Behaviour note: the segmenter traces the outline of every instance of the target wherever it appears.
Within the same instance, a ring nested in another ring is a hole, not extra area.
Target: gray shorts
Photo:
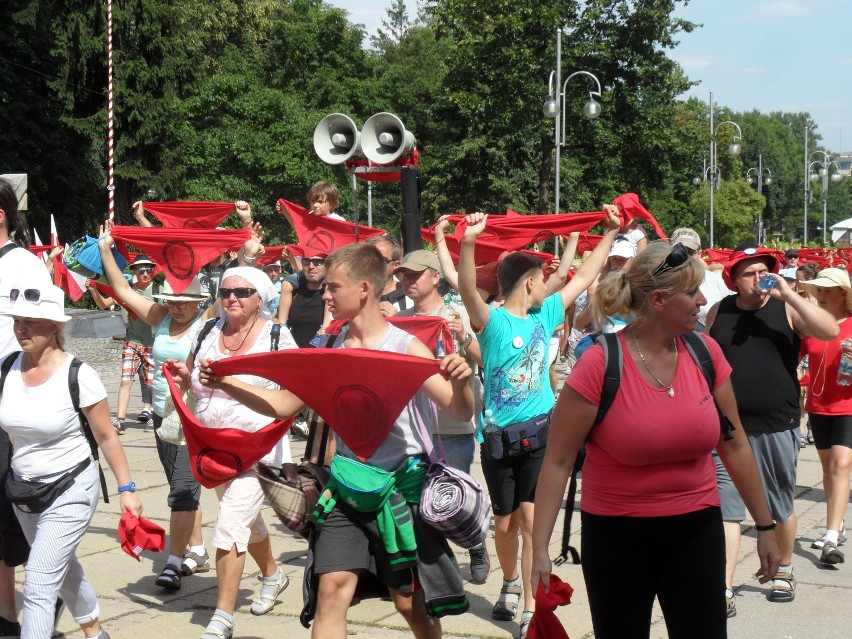
[[[169,491],[167,503],[171,511],[195,511],[199,509],[201,490],[201,486],[191,471],[188,449],[187,445],[179,446],[162,440],[155,436],[158,455],[169,483]],[[162,416],[154,414],[153,418],[155,431],[161,425],[163,420]]]
[[[784,432],[753,435],[748,437],[764,487],[764,491],[773,520],[783,525],[794,512],[794,503],[799,449],[800,429],[796,428]],[[727,472],[716,456],[717,479],[722,505],[723,521],[742,521],[745,517],[745,507]]]

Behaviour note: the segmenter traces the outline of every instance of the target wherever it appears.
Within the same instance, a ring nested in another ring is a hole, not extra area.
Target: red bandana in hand
[[[260,266],[265,266],[274,262],[280,262],[285,246],[281,245],[282,246],[265,246],[264,251],[257,259],[257,264]]]
[[[199,483],[207,488],[213,488],[238,476],[250,468],[270,451],[286,433],[292,423],[293,419],[273,421],[258,431],[250,433],[236,428],[209,428],[200,423],[185,404],[169,370],[164,367],[163,373],[168,385],[177,411],[181,421],[189,453],[191,470]]]
[[[172,228],[198,228],[215,229],[235,208],[234,203],[224,202],[144,202],[143,207],[167,227]]]
[[[574,590],[569,584],[562,582],[556,575],[550,574],[550,580],[549,593],[545,593],[544,584],[540,582],[536,595],[536,609],[527,632],[527,639],[570,639],[554,611],[557,606],[569,604]]]
[[[166,532],[162,527],[144,518],[135,516],[129,511],[125,511],[120,520],[118,528],[118,534],[122,550],[140,562],[140,554],[144,549],[159,553],[163,551],[165,547]]]
[[[202,267],[227,251],[238,250],[252,236],[249,228],[234,230],[208,229],[189,229],[121,226],[115,226],[111,232],[119,252],[127,258],[129,255],[128,244],[138,248],[149,256],[158,266],[162,267],[174,293],[179,294],[187,287]]]
[[[613,204],[617,206],[623,218],[627,221],[634,219],[643,219],[649,222],[661,239],[668,241],[668,237],[652,214],[640,204],[638,195],[634,193],[626,193],[613,199]]]
[[[291,221],[301,246],[312,255],[328,255],[337,249],[356,241],[355,230],[355,224],[344,220],[338,220],[324,216],[310,215],[307,209],[282,198],[279,201],[286,217]],[[358,241],[364,241],[372,237],[386,235],[385,231],[367,226],[358,225]]]
[[[433,353],[439,337],[442,339],[447,354],[454,353],[454,345],[453,336],[446,321],[441,316],[392,316],[384,319],[392,324],[414,336],[428,347]]]
[[[217,376],[248,374],[264,377],[291,391],[318,414],[363,462],[371,457],[385,439],[403,409],[426,379],[440,372],[439,361],[407,355],[366,349],[317,349],[309,348],[238,356],[212,362],[211,367]],[[188,444],[190,434],[185,430]],[[312,371],[306,376],[303,371]]]

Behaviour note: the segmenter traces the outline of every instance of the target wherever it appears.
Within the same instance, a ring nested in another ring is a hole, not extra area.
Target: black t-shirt
[[[307,283],[303,278],[299,278],[299,286],[294,290],[292,303],[288,318],[288,327],[296,344],[301,348],[306,348],[321,326],[324,312],[324,303],[322,299],[324,292],[324,284],[320,289],[312,290],[307,287]]]
[[[796,372],[802,339],[793,331],[787,318],[785,302],[772,298],[758,310],[741,310],[736,303],[737,296],[730,296],[721,300],[716,318],[709,333],[719,344],[732,369],[731,381],[737,402],[738,411],[746,433],[752,435],[791,430],[799,425],[799,385]]]

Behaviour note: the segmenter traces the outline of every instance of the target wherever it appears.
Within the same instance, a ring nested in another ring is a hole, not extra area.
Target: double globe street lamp
[[[822,243],[825,247],[827,244],[827,204],[829,179],[834,182],[840,182],[844,176],[840,171],[840,167],[831,157],[825,149],[815,151],[809,155],[809,159],[816,155],[822,155],[822,161],[818,160],[811,161],[808,167],[809,181],[814,182],[822,177],[822,191],[821,198],[823,209],[822,231],[823,235]],[[816,165],[820,166],[819,171],[816,173],[812,170]],[[832,164],[835,168],[837,172],[831,173],[830,171]]]
[[[751,185],[757,182],[756,187],[757,193],[763,195],[763,185],[769,186],[772,183],[771,172],[770,168],[762,166],[762,153],[759,157],[758,168],[751,167],[747,170],[745,175],[747,183]],[[759,213],[757,223],[757,241],[758,245],[762,245],[765,241],[765,231],[763,228],[763,218],[762,213]],[[752,172],[756,172],[756,178],[751,177]],[[769,175],[764,179],[763,177],[764,171]]]

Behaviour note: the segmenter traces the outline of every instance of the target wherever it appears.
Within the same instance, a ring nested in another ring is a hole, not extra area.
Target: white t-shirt
[[[698,315],[699,331],[703,332],[706,325],[706,317],[709,310],[713,305],[727,296],[735,294],[735,291],[731,291],[726,285],[720,273],[707,269],[703,281],[699,287],[700,291],[708,302],[700,308]]]
[[[222,352],[218,345],[222,322],[221,319],[205,337],[195,358],[196,365],[192,371],[191,380],[192,389],[198,398],[195,413],[200,422],[210,428],[238,428],[249,433],[258,431],[269,424],[272,419],[251,410],[223,391],[202,386],[199,380],[199,363],[201,359],[217,361],[230,356]],[[260,460],[266,463],[277,465],[292,462],[289,443],[290,437],[289,432]],[[245,354],[269,352],[271,343],[270,339],[272,322],[268,320],[253,345]],[[251,375],[235,375],[236,379],[258,387],[276,389],[280,388],[277,384],[263,377]],[[298,348],[287,328],[282,325],[279,340],[279,350]]]
[[[8,292],[19,284],[31,286],[35,283],[39,286],[52,284],[49,273],[44,263],[40,259],[25,248],[15,248],[6,253],[0,260],[0,312],[6,312],[11,305]],[[11,316],[0,315],[0,357],[20,349],[13,332],[13,320]]]
[[[13,447],[12,468],[18,475],[25,477],[39,477],[59,473],[72,468],[91,455],[90,446],[81,427],[79,418],[73,407],[68,382],[69,369],[73,356],[66,353],[66,359],[48,380],[38,386],[30,387],[25,384],[21,374],[21,356],[18,357],[8,373],[0,403],[0,425],[8,434]],[[107,398],[107,392],[100,378],[93,368],[84,363],[79,370],[80,404],[81,408],[92,406]]]

